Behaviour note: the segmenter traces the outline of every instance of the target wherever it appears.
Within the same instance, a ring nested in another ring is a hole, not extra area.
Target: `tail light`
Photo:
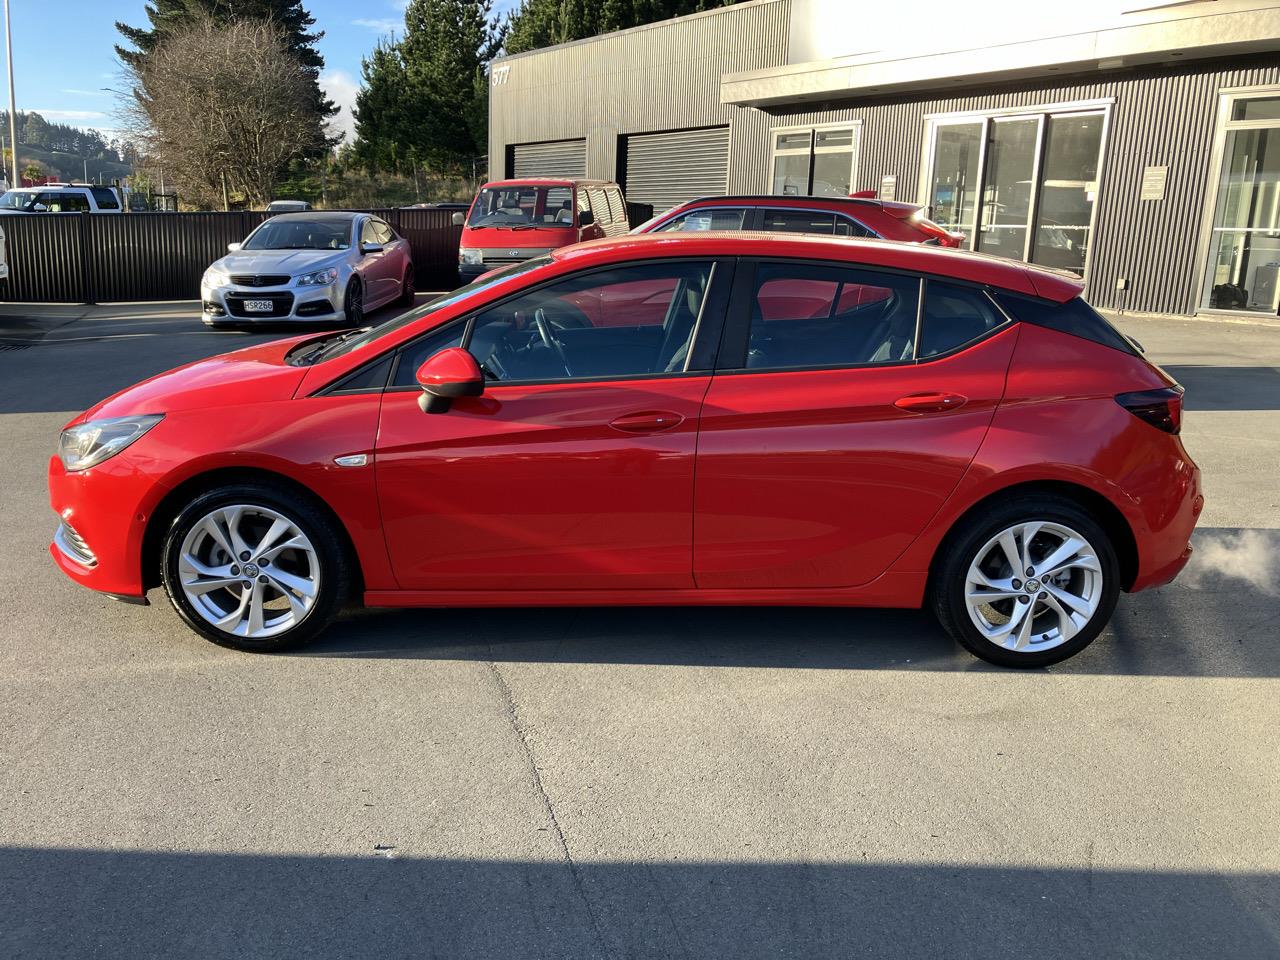
[[[1182,414],[1183,388],[1179,386],[1118,394],[1115,399],[1121,406],[1140,419],[1169,434],[1176,435],[1180,433]]]

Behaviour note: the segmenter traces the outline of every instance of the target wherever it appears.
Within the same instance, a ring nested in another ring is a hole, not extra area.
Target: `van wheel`
[[[162,552],[162,581],[168,597],[184,621],[199,634],[217,644],[247,651],[276,651],[295,647],[314,638],[332,621],[347,599],[352,567],[333,521],[317,505],[258,484],[236,484],[199,495],[180,512],[166,535]]]
[[[1119,594],[1119,568],[1113,544],[1103,529],[1079,504],[1048,495],[1031,495],[993,506],[968,520],[952,536],[935,570],[931,598],[935,614],[948,634],[973,654],[995,664],[1013,667],[1042,667],[1067,659],[1082,650],[1103,630],[1113,613]]]

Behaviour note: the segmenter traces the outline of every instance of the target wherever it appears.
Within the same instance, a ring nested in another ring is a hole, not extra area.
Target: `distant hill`
[[[130,175],[133,171],[134,152],[127,144],[107,138],[101,131],[76,127],[66,124],[47,121],[40,113],[19,111],[16,116],[19,169],[33,162],[43,167],[46,174],[65,181],[88,179],[96,182],[100,174],[104,182]],[[0,129],[8,145],[8,111],[0,111]]]

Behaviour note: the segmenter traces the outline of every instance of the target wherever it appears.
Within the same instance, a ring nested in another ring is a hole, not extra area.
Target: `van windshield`
[[[511,185],[483,188],[472,206],[466,225],[471,228],[572,227],[574,223],[572,189],[568,186]]]

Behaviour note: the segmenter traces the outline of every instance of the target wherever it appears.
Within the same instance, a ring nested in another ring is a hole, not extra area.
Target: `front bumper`
[[[237,286],[213,287],[201,286],[202,321],[209,327],[239,325],[250,323],[313,323],[345,320],[343,288],[335,284],[300,287],[292,285],[252,288]],[[247,303],[251,301],[265,301],[271,304],[270,310],[248,310]]]
[[[140,471],[122,454],[84,472],[68,472],[57,455],[51,456],[48,469],[50,504],[60,522],[49,546],[49,553],[63,573],[79,584],[132,602],[142,602],[145,596],[141,558],[147,521],[164,489]]]

